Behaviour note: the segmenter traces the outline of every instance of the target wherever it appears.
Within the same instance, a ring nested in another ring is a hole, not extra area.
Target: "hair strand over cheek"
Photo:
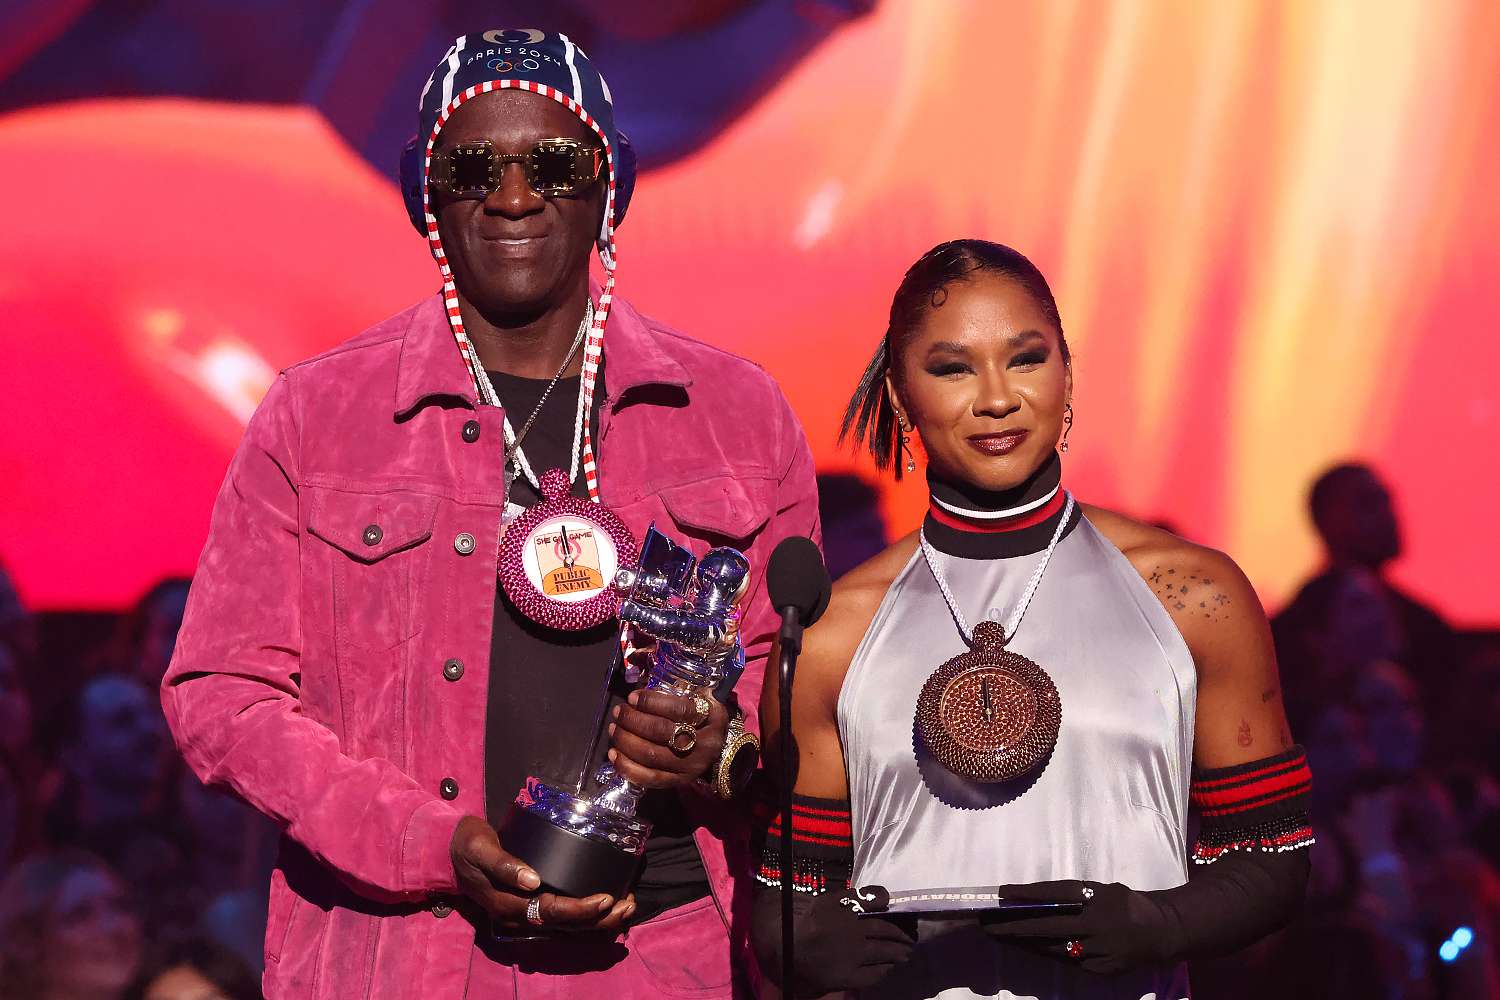
[[[900,432],[896,409],[887,390],[887,375],[891,372],[888,348],[889,335],[881,340],[859,383],[854,395],[847,406],[841,425],[838,441],[842,443],[852,432],[855,442],[865,442],[879,471],[893,468],[896,481],[902,479],[902,467],[899,460]]]

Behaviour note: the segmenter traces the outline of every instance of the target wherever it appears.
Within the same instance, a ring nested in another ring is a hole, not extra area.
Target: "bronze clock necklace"
[[[939,567],[939,561],[923,530],[919,536],[922,554],[969,650],[947,661],[927,678],[917,700],[916,721],[919,738],[933,758],[952,773],[975,782],[990,783],[1012,780],[1029,774],[1052,753],[1061,725],[1061,701],[1051,677],[1035,662],[1006,648],[1014,636],[1072,516],[1075,504],[1071,493],[1066,493],[1066,502],[1051,541],[1006,624],[987,619],[970,629]]]

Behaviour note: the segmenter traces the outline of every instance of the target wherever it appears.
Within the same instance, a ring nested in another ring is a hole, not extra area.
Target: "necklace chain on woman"
[[[509,502],[510,487],[514,479],[511,469],[513,462],[517,467],[517,471],[526,477],[529,483],[540,493],[539,481],[521,449],[522,441],[537,420],[546,401],[579,350],[593,317],[592,301],[587,301],[584,316],[569,350],[556,372],[548,383],[533,410],[518,432],[513,431],[508,415],[503,420],[505,446],[503,468],[505,480],[505,505]],[[579,469],[584,419],[584,388],[581,382],[574,428],[569,477],[570,484],[576,480]],[[490,390],[487,401],[492,405],[501,405],[493,386],[487,386]]]
[[[1017,605],[1010,616],[1010,620],[1004,627],[1004,643],[1009,643],[1014,636],[1039,584],[1052,556],[1062,537],[1070,520],[1075,504],[1071,493],[1065,493],[1066,501],[1061,518],[1052,538]],[[973,635],[946,581],[939,570],[935,553],[923,530],[919,534],[920,545],[925,559],[943,597],[966,644],[973,646]]]

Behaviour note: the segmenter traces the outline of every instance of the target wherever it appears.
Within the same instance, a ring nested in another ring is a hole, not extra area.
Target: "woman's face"
[[[135,975],[141,960],[142,934],[138,918],[129,910],[122,885],[106,872],[90,868],[80,868],[61,885],[52,913],[46,952],[48,982],[74,995],[112,996],[123,989]]]
[[[1032,295],[1006,277],[981,274],[955,283],[936,295],[921,324],[899,347],[898,369],[887,383],[898,410],[916,429],[933,470],[942,476],[993,491],[1020,485],[1053,453],[1071,394],[1071,374],[1061,355],[1061,336]]]

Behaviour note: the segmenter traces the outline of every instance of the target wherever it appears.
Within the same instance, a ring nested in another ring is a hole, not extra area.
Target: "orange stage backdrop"
[[[1500,207],[1493,185],[1500,143],[1500,7],[1488,2],[924,3],[886,1],[875,14],[837,35],[716,141],[687,160],[643,177],[621,238],[621,293],[688,332],[759,360],[783,382],[826,469],[854,464],[833,445],[836,418],[882,328],[890,295],[907,264],[935,241],[966,234],[1001,240],[1028,252],[1052,279],[1077,360],[1077,416],[1068,478],[1081,497],[1174,523],[1187,535],[1229,550],[1275,605],[1317,561],[1303,510],[1306,486],[1321,467],[1345,457],[1368,458],[1394,482],[1408,531],[1400,578],[1466,623],[1499,622],[1496,462]],[[274,370],[342,339],[436,287],[432,262],[405,220],[395,189],[350,153],[315,115],[297,110],[162,101],[54,106],[0,118],[0,186],[11,192],[0,237],[1,390],[9,417],[0,430],[0,553],[38,606],[118,606],[163,572],[191,569],[230,448]],[[892,526],[912,526],[924,499],[917,484],[887,493]],[[625,109],[651,95],[619,95]]]

